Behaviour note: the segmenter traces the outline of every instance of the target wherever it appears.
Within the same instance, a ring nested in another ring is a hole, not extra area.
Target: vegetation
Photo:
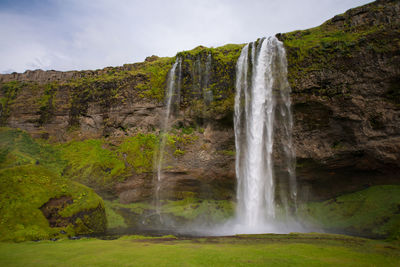
[[[107,144],[103,139],[90,139],[83,141],[73,141],[64,144],[60,144],[56,146],[59,150],[61,154],[61,158],[67,163],[64,171],[64,175],[87,185],[91,185],[98,189],[110,188],[115,182],[124,180],[126,176],[125,167],[123,160],[119,158],[116,152],[105,148]]]
[[[58,84],[53,82],[54,83],[49,83],[44,85],[44,90],[39,102],[40,102],[40,108],[39,106],[40,112],[40,117],[38,123],[41,125],[49,121],[53,113],[54,109],[54,97],[56,93],[58,88]]]
[[[113,203],[110,201],[105,200],[104,202],[105,206],[105,210],[107,219],[107,225],[108,229],[112,229],[125,228],[127,227],[127,223],[126,225],[124,218],[121,215],[117,213],[113,207]]]
[[[106,201],[106,202],[108,206],[109,207],[115,211],[117,211],[121,209],[128,209],[128,210],[136,215],[142,215],[145,210],[154,209],[154,207],[150,204],[147,202],[137,202],[126,204],[121,203],[117,200],[113,200],[115,201]]]
[[[217,223],[227,219],[233,216],[234,208],[234,202],[223,200],[201,199],[194,197],[194,193],[190,192],[179,192],[183,199],[175,200],[164,200],[161,204],[161,215],[166,218],[173,220],[178,224],[184,222],[194,222],[198,221],[211,223]],[[112,201],[105,201],[107,217],[110,229],[115,228],[125,228],[129,222],[132,225],[145,223],[151,227],[157,223],[152,216],[156,213],[154,203],[144,202],[137,202],[126,204],[122,204],[117,200]]]
[[[353,69],[358,66],[351,59],[360,53],[369,54],[367,53],[384,54],[396,54],[399,48],[400,34],[400,30],[397,25],[389,23],[377,23],[373,25],[353,22],[349,11],[344,14],[339,15],[319,26],[314,28],[282,34],[278,34],[278,38],[283,41],[287,51],[288,67],[288,79],[295,92],[303,77],[312,72],[318,71],[343,72],[348,69]],[[341,86],[332,87],[322,84],[313,89],[313,94],[320,96],[329,98],[336,97],[348,97],[351,93],[351,89],[344,84]],[[368,9],[371,17],[375,16],[382,11],[375,8],[375,5],[367,5],[363,7]],[[393,91],[388,91],[389,99]]]
[[[181,217],[187,220],[192,221],[200,220],[205,221],[211,224],[212,223],[220,222],[233,216],[234,211],[234,207],[233,202],[225,200],[220,200],[198,199],[194,197],[187,197],[180,200],[168,200],[163,204],[162,209],[162,213],[169,215],[173,215],[177,217]]]
[[[0,171],[0,211],[1,215],[0,228],[0,240],[9,240],[18,241],[47,239],[65,235],[72,236],[78,234],[86,234],[94,232],[101,232],[105,230],[106,225],[102,200],[91,189],[63,178],[43,167],[38,165],[26,164],[26,165],[7,168]],[[53,216],[59,216],[60,220],[69,222],[52,228],[40,208],[51,199],[63,197],[61,196],[67,196],[71,198],[71,204],[59,209]],[[76,214],[76,218],[72,217]]]
[[[154,153],[157,149],[158,143],[158,137],[154,134],[138,134],[138,135],[126,138],[124,140],[121,144],[117,150],[118,154],[122,156],[129,165],[133,168],[136,173],[152,172],[153,166]]]
[[[221,119],[230,118],[233,111],[234,101],[234,87],[236,62],[239,56],[243,45],[228,44],[224,46],[216,48],[208,48],[201,46],[189,51],[184,51],[177,54],[177,57],[182,58],[182,74],[183,72],[182,83],[183,106],[190,106],[192,115],[198,118],[207,119]],[[209,56],[211,56],[211,66],[212,68],[208,74],[206,68],[207,61]],[[213,100],[211,102],[207,101],[209,97]]]
[[[52,146],[60,152],[61,158],[66,163],[64,171],[64,175],[84,184],[89,185],[100,190],[109,190],[117,182],[121,182],[134,173],[138,174],[145,173],[152,173],[153,169],[154,153],[157,153],[159,140],[158,136],[152,133],[146,134],[140,133],[136,135],[124,138],[119,145],[115,145],[104,139],[90,139],[82,141],[73,141],[66,143]],[[168,134],[166,156],[173,157],[178,157],[183,155],[185,146],[197,139],[197,136],[184,134],[183,131],[174,131],[174,133]],[[171,150],[171,154],[167,153]]]
[[[154,134],[139,134],[122,139],[119,144],[113,144],[105,139],[90,139],[82,141],[72,141],[60,144],[49,144],[42,140],[34,140],[24,131],[6,128],[0,128],[0,169],[8,169],[16,167],[23,167],[30,170],[33,165],[32,171],[48,172],[47,176],[55,177],[50,179],[61,179],[69,182],[72,180],[85,184],[101,192],[111,190],[117,182],[121,182],[134,173],[152,173],[153,167],[154,154],[158,148],[158,137]],[[190,197],[183,200],[165,202],[163,213],[188,220],[208,216],[213,220],[217,221],[230,216],[233,212],[230,202],[197,199]],[[147,203],[140,203],[122,204],[115,200],[106,202],[105,209],[110,229],[126,228],[127,224],[121,210],[128,210],[139,217],[146,211],[154,211],[154,207]],[[179,157],[184,155],[186,146],[192,144],[198,138],[194,129],[182,127],[173,129],[170,134],[167,134],[166,161],[171,157]],[[50,192],[45,202],[52,198],[62,197],[55,188],[48,188]],[[36,189],[28,184],[33,193]],[[42,238],[52,236],[50,232]],[[66,192],[70,195],[70,189],[61,191]],[[71,216],[70,212],[66,217]],[[68,208],[62,213],[67,212]],[[180,210],[184,212],[179,214]]]
[[[400,262],[400,250],[396,244],[337,235],[317,234],[303,234],[271,235],[242,235],[230,237],[217,237],[182,239],[171,236],[166,236],[158,238],[146,238],[138,236],[124,237],[117,240],[99,240],[93,239],[52,241],[28,242],[16,244],[6,243],[0,243],[0,265],[5,266],[21,266],[25,265],[34,266],[173,266],[267,266],[398,266]]]
[[[373,186],[364,190],[344,195],[322,202],[315,202],[305,205],[302,210],[306,219],[309,220],[317,226],[330,231],[342,232],[359,235],[365,235],[379,237],[383,237],[387,236],[391,239],[400,239],[400,216],[399,212],[400,202],[400,186],[396,185],[383,185],[381,186]]]
[[[0,108],[0,126],[1,126],[5,125],[6,121],[8,118],[10,114],[10,107],[13,103],[18,93],[25,85],[24,83],[16,81],[10,81],[12,82],[3,83],[1,86]]]
[[[162,101],[164,99],[165,91],[164,89],[166,85],[166,78],[169,71],[172,65],[176,58],[170,58],[164,57],[166,58],[158,58],[154,61],[141,63],[139,66],[143,67],[137,71],[146,75],[148,82],[141,83],[137,87],[140,91],[138,96],[145,98],[154,99],[158,101]]]
[[[0,169],[24,165],[28,164],[35,165],[39,165],[43,166],[47,169],[61,175],[65,162],[61,159],[61,155],[60,151],[49,145],[40,143],[32,139],[27,133],[20,130],[5,128],[0,128]]]

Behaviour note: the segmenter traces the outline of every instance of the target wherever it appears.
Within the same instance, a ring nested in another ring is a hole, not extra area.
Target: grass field
[[[13,243],[0,243],[0,266],[245,266],[249,265],[254,266],[400,266],[400,248],[399,244],[352,237],[340,235],[322,234],[300,234],[278,235],[269,234],[267,235],[243,235],[227,237],[177,238],[170,236],[159,238],[149,238],[134,236],[128,236],[113,240],[88,239]]]

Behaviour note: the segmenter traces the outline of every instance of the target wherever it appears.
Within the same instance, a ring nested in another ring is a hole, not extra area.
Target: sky
[[[215,47],[230,43],[245,43],[253,41],[260,37],[269,36],[282,32],[286,32],[318,26],[326,20],[351,8],[371,2],[371,0],[0,0],[0,73],[23,72],[28,69],[59,70],[72,70],[95,69],[143,61],[148,56],[154,55],[163,56],[173,56],[180,51],[193,49],[199,45]]]

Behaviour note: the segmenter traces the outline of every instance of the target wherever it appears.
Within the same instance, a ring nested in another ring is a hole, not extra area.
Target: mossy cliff
[[[180,222],[204,216],[217,220],[233,213],[235,193],[233,110],[236,61],[243,46],[231,44],[216,48],[198,47],[192,50],[180,52],[172,58],[148,57],[144,62],[92,71],[79,71],[63,72],[38,70],[4,75],[0,75],[0,125],[24,130],[39,141],[35,142],[42,149],[28,157],[24,154],[2,152],[2,167],[19,168],[17,162],[36,164],[70,181],[79,182],[96,190],[106,201],[107,217],[112,228],[139,225],[154,214],[154,208],[150,206],[154,191],[153,163],[157,150],[165,103],[164,99],[168,73],[174,62],[180,60],[180,90],[174,110],[172,130],[168,133],[163,184],[164,213]],[[297,157],[297,172],[300,201],[322,201],[377,185],[386,184],[399,184],[400,160],[400,79],[400,1],[381,0],[348,11],[315,28],[276,35],[285,45],[288,62],[288,77],[292,90],[292,100],[295,122],[293,134]],[[209,216],[205,207],[209,207],[217,216]]]
[[[298,177],[318,200],[344,192],[350,192],[373,184],[399,183],[400,157],[400,108],[399,104],[400,64],[400,1],[377,1],[370,4],[352,9],[335,17],[316,28],[277,35],[283,42],[286,48],[288,61],[288,78],[291,85],[295,120],[294,134],[298,166]]]

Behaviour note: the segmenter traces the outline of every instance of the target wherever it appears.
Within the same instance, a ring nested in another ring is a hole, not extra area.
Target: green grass
[[[381,186],[373,186],[364,190],[344,195],[322,202],[313,202],[303,206],[301,212],[303,212],[306,219],[310,220],[318,226],[331,231],[342,231],[362,235],[386,237],[396,239],[400,238],[400,185],[383,185]]]
[[[73,241],[67,240],[53,242],[47,241],[36,243],[32,242],[18,243],[0,243],[0,266],[7,266],[163,266],[400,266],[400,248],[393,244],[336,235],[306,234],[292,234],[290,235],[264,235],[211,238],[178,239],[171,237],[145,239],[141,237],[125,238],[109,241],[90,239]]]

